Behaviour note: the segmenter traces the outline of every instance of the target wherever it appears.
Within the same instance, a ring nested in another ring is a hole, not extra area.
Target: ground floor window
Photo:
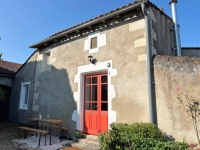
[[[30,82],[24,82],[26,83],[21,83],[21,87],[20,100],[19,109],[28,109],[28,104],[29,96]]]

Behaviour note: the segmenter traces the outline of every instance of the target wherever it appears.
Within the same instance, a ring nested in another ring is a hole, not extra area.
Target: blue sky
[[[3,53],[3,60],[19,63],[24,63],[27,59],[32,53],[36,49],[30,49],[29,46],[44,39],[57,32],[67,28],[85,21],[89,19],[105,13],[134,1],[134,0],[93,0],[31,0],[0,0],[0,35],[1,39],[0,44],[0,52]],[[178,18],[180,26],[181,41],[182,47],[200,47],[200,18],[199,20],[200,10],[199,8],[200,4],[200,0],[194,0],[193,2],[187,1],[183,1],[179,0],[177,5],[178,13]],[[154,4],[163,8],[165,13],[171,17],[171,8],[169,4],[169,0],[151,0]]]

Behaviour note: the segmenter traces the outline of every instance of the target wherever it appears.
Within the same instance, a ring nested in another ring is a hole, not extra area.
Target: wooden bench
[[[69,128],[63,127],[61,125],[57,124],[52,124],[52,127],[53,128],[61,129],[60,137],[63,137],[63,133],[65,133],[66,137],[67,140],[67,135]],[[43,124],[39,124],[40,129],[42,130],[43,129],[47,130],[47,126],[48,127],[50,128],[51,126],[49,125]],[[62,138],[59,139],[62,141]]]
[[[28,127],[24,126],[20,127],[18,127],[19,129],[19,138],[20,140],[20,135],[21,131],[24,131],[24,139],[27,138],[28,131],[39,133],[39,140],[38,147],[40,147],[41,134],[45,135],[45,147],[46,145],[46,134],[50,133],[49,132],[49,131],[42,130]]]

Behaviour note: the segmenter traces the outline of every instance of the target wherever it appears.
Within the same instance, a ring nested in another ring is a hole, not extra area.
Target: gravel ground
[[[72,141],[68,141],[64,140],[63,142],[60,142],[59,138],[55,136],[52,136],[52,145],[49,145],[49,134],[47,137],[47,146],[44,146],[44,137],[41,138],[41,146],[40,148],[36,147],[38,146],[38,135],[37,137],[33,136],[29,136],[28,138],[24,140],[23,138],[19,140],[18,139],[18,127],[23,125],[21,124],[14,123],[8,122],[0,122],[0,150],[56,150],[59,148],[67,147],[73,143]],[[71,148],[72,150],[76,150],[74,149],[76,148]],[[79,149],[75,149],[77,150],[79,150]],[[70,147],[69,149],[70,150]]]
[[[19,138],[18,137],[18,128],[19,124],[6,122],[0,122],[0,150],[19,150],[19,148],[16,148],[12,142],[10,141],[13,139]]]
[[[60,148],[67,147],[72,143],[74,142],[67,140],[69,141],[63,140],[61,143],[58,137],[56,136],[52,136],[52,143],[53,144],[49,145],[49,140],[50,138],[48,134],[46,137],[47,143],[45,147],[45,137],[43,136],[42,135],[41,140],[40,147],[38,147],[39,136],[35,137],[37,136],[29,136],[29,137],[25,139],[21,138],[20,140],[16,139],[12,140],[13,144],[14,142],[16,146],[17,144],[17,147],[20,147],[20,149],[27,150],[56,150]]]

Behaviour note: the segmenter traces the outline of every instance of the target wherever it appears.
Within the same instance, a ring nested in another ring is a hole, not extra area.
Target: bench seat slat
[[[28,127],[23,126],[25,127],[19,127],[19,129],[27,130],[35,132],[40,132],[38,133],[46,134],[50,132],[48,131],[42,130]]]
[[[50,132],[48,131],[42,130],[29,127],[23,126],[22,127],[18,127],[19,129],[19,140],[20,138],[20,131],[24,130],[22,131],[26,132],[24,134],[24,138],[26,138],[28,133],[28,131],[36,132],[40,133],[39,136],[39,140],[38,147],[40,147],[41,134],[44,134],[45,136],[45,147],[46,145],[46,134]]]

